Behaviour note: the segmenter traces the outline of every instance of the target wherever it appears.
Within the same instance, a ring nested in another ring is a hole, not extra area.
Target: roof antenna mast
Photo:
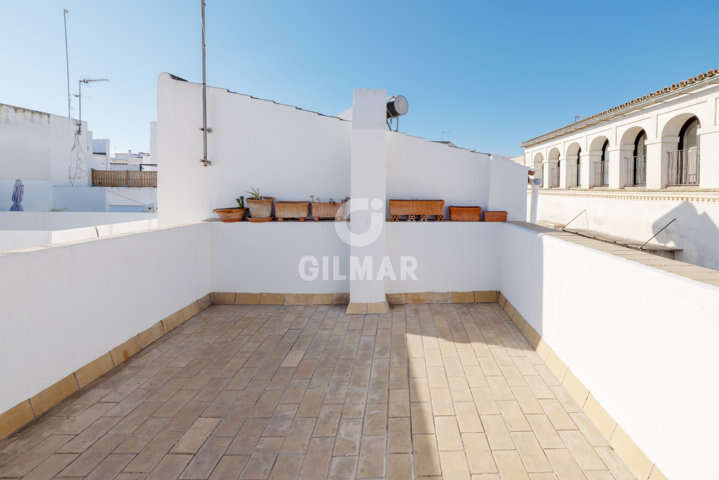
[[[203,124],[202,128],[203,136],[203,155],[201,162],[203,166],[210,166],[211,164],[207,156],[207,135],[208,131],[207,124],[207,113],[206,90],[206,52],[205,29],[205,0],[200,0],[201,8],[202,30],[202,92]]]
[[[67,17],[70,11],[64,8],[64,22],[65,42],[66,64],[67,91],[67,99],[68,115],[68,119],[72,118],[71,117],[71,99],[70,86],[69,63],[68,38],[67,31]]]

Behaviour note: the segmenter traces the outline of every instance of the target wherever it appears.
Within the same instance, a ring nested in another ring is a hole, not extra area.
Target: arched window
[[[600,163],[600,179],[599,181],[601,186],[607,186],[609,183],[608,155],[609,141],[606,139],[602,147]]]
[[[576,184],[575,184],[578,188],[581,184],[581,147],[579,147],[579,148],[576,155],[577,155],[576,160]]]
[[[633,162],[633,185],[638,186],[642,186],[646,184],[646,143],[647,137],[646,132],[642,130],[637,136],[634,143]]]
[[[698,130],[700,126],[699,120],[694,116],[684,123],[680,130],[677,156],[675,166],[670,163],[669,170],[669,184],[688,184],[699,185],[699,141]]]

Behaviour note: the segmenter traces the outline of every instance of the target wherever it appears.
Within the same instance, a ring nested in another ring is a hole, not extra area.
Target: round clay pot
[[[268,218],[272,216],[272,206],[274,199],[273,197],[263,197],[259,199],[246,199],[246,204],[248,205],[250,212],[250,216],[253,218]]]
[[[245,208],[223,208],[221,209],[215,209],[214,211],[219,217],[222,222],[238,222],[243,220],[247,209]]]

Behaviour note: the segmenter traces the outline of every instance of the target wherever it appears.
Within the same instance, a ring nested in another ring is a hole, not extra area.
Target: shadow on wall
[[[694,204],[687,202],[682,203],[657,219],[652,224],[653,232],[657,232],[675,218],[678,219],[652,241],[667,245],[671,245],[683,250],[677,253],[677,260],[719,270],[719,228],[706,212],[700,213]]]

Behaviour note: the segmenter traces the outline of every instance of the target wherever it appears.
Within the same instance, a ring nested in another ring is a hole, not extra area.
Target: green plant
[[[259,188],[255,187],[253,188],[247,192],[249,196],[249,198],[254,200],[258,200],[262,199],[262,196],[260,191]]]
[[[244,196],[240,196],[240,197],[236,199],[236,200],[238,204],[238,208],[245,208]]]

